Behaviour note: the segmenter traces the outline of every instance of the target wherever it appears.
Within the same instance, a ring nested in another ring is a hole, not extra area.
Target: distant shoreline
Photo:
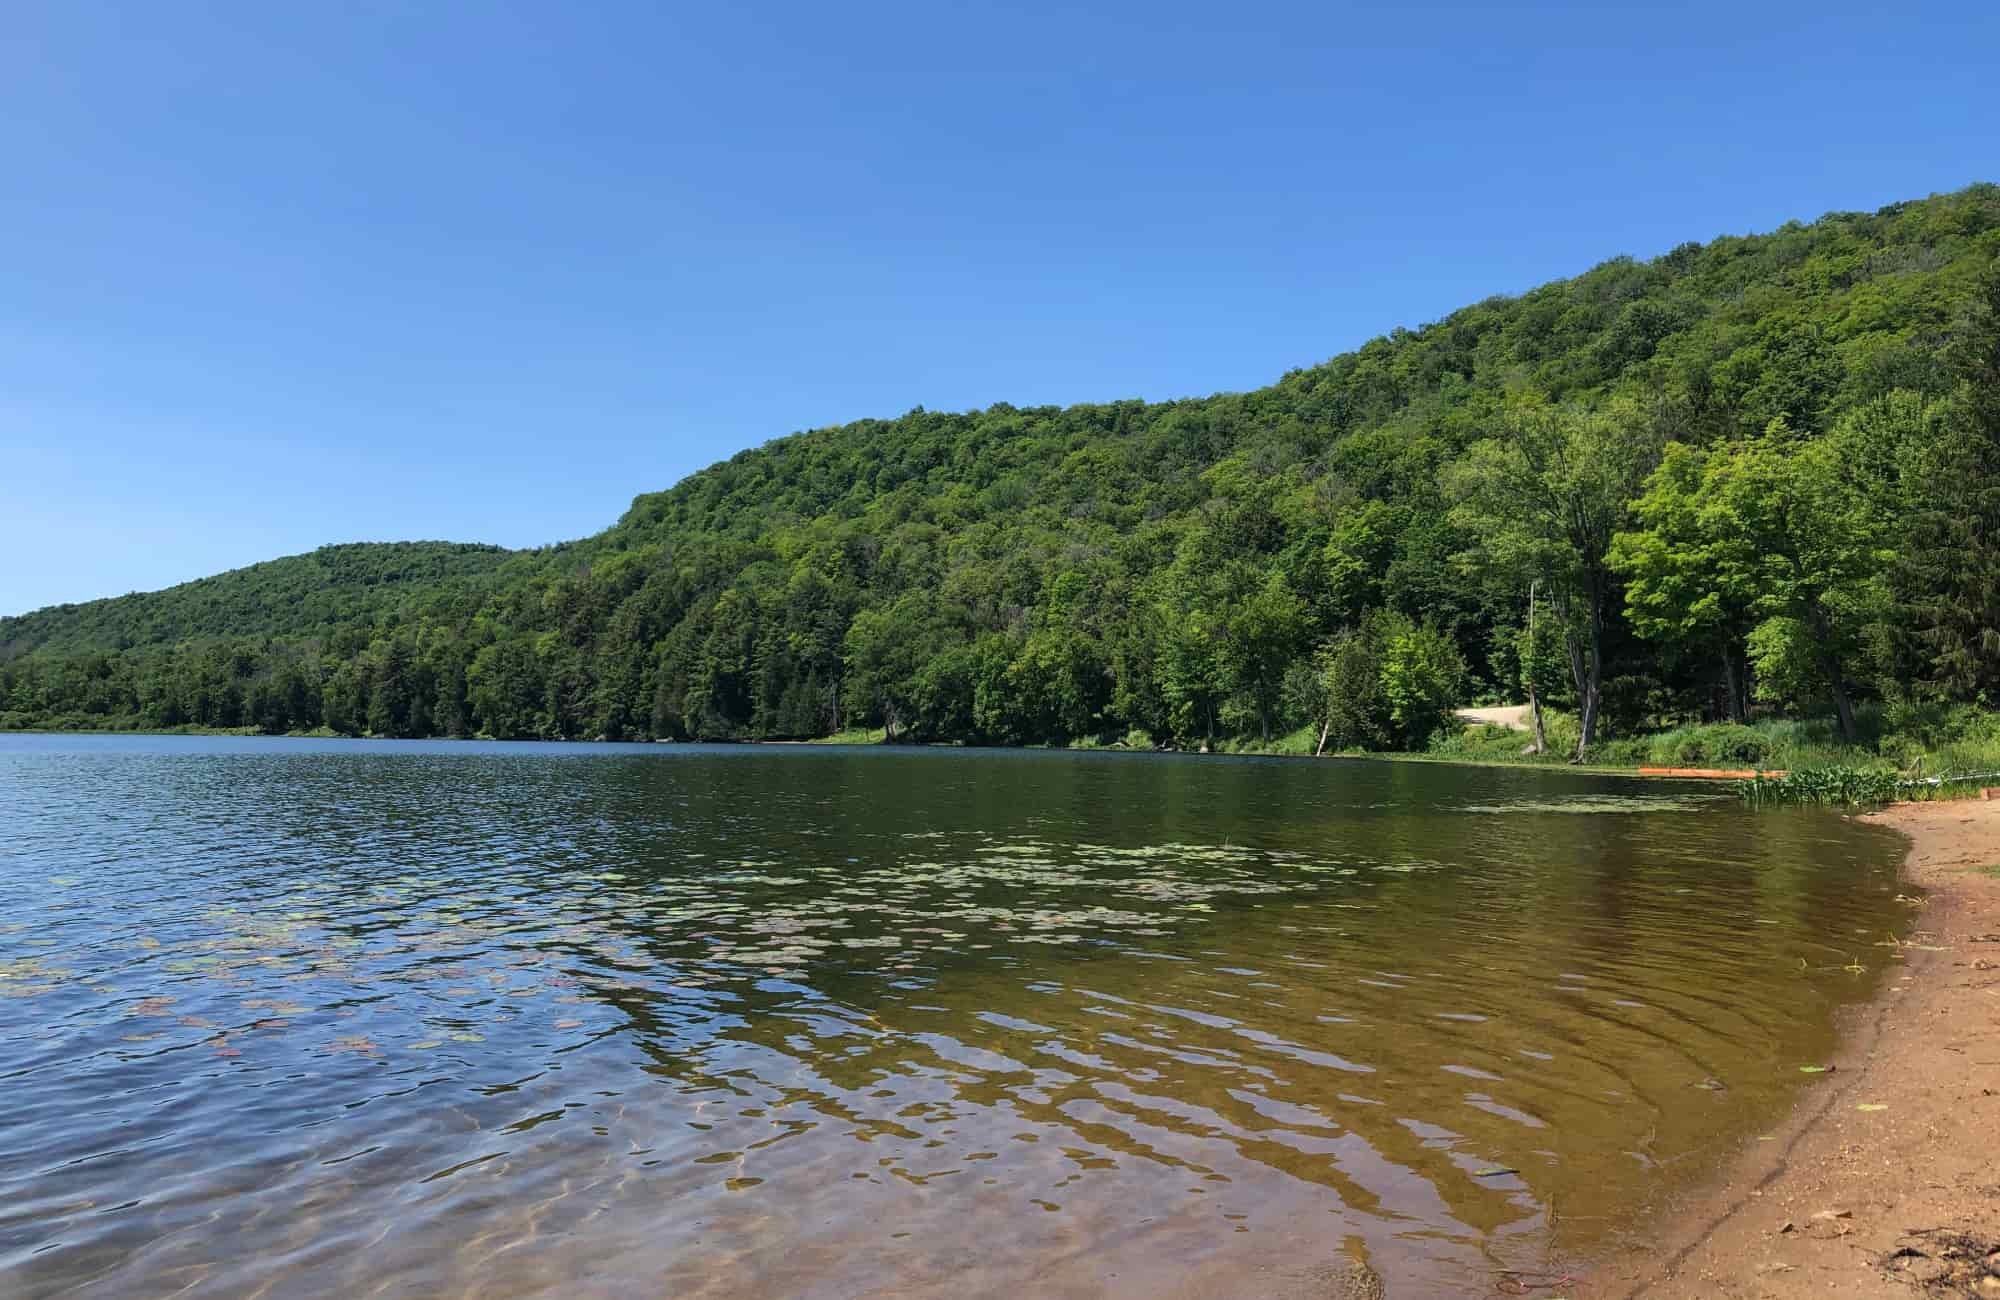
[[[163,730],[108,728],[25,729],[0,730],[0,736],[100,736],[339,740],[361,742],[417,741],[451,743],[522,743],[591,746],[616,744],[673,746],[702,744],[723,747],[846,747],[909,751],[970,748],[956,743],[896,742],[835,736],[826,738],[715,741],[568,739],[515,740],[481,736],[392,737],[342,734],[324,730],[269,733],[253,728],[208,728],[190,727]],[[1548,762],[1536,763],[1395,751],[1346,752],[1317,755],[1279,749],[1237,748],[1204,754],[1196,750],[1165,747],[1142,748],[1120,745],[1012,745],[985,748],[1060,753],[1170,754],[1188,757],[1289,759],[1296,760],[1386,762],[1489,769],[1532,770],[1603,776],[1641,777],[1638,767]]]

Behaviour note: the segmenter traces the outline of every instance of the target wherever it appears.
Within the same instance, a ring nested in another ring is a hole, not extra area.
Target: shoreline
[[[1510,769],[1714,785],[1786,777],[1786,769],[1665,767],[1642,762],[1579,762],[1556,754],[1508,756],[1395,750],[1315,752],[1283,746],[1230,746],[1212,750],[1108,743],[970,745],[957,741],[886,741],[879,732],[845,732],[823,737],[701,741],[648,738],[614,740],[604,737],[501,739],[483,735],[402,737],[338,733],[323,728],[307,731],[268,732],[253,727],[217,728],[189,725],[167,729],[121,728],[4,728],[0,736],[172,737],[526,744],[578,746],[631,745],[805,748],[847,748],[904,751],[971,749],[1089,754],[1168,755],[1225,759],[1278,759],[1347,762],[1383,762],[1477,769]],[[1929,779],[1974,784],[1983,779],[2000,778],[2000,772]],[[1891,773],[1870,761],[1857,771]],[[1929,754],[1918,763],[1919,771],[1930,766]]]
[[[1980,871],[2000,863],[2000,801],[1901,803],[1863,818],[1897,830],[1910,840],[1901,874],[1924,898],[1909,941],[1890,958],[1901,962],[1874,1001],[1849,1011],[1832,1071],[1764,1141],[1752,1141],[1708,1186],[1691,1194],[1665,1216],[1651,1246],[1616,1255],[1575,1293],[1579,1300],[1673,1300],[1698,1296],[1729,1300],[1909,1296],[2000,1298],[2000,964],[2000,871]]]
[[[404,740],[450,743],[523,743],[588,747],[612,744],[638,745],[740,747],[839,747],[913,751],[974,748],[1088,754],[1168,755],[1226,759],[1248,758],[1348,762],[1391,762],[1488,769],[1537,770],[1581,775],[1713,781],[1718,778],[1663,777],[1643,772],[1639,766],[1577,764],[1558,759],[1515,761],[1398,751],[1337,752],[1319,755],[1275,749],[1245,749],[1200,753],[1196,750],[1123,746],[1043,745],[967,746],[950,742],[891,742],[836,738],[703,741],[570,739],[500,740],[483,736],[392,737],[342,734],[322,731],[270,733],[251,728],[205,728],[191,727],[163,730],[105,728],[23,729],[0,730],[0,736],[64,736],[260,739],[350,740],[360,742]]]

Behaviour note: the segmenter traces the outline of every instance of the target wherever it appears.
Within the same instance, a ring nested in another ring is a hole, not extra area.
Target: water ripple
[[[1898,927],[1893,838],[1833,817],[1746,812],[1656,787],[1527,772],[1005,755],[15,738],[0,743],[0,1074],[14,1107],[0,1162],[0,1267],[10,1295],[621,1294],[635,1287],[713,1296],[1055,1292],[1081,1278],[1138,1294],[1174,1273],[1310,1237],[1371,1258],[1385,1275],[1432,1289],[1597,1252],[1716,1150],[1764,1125],[1803,1085],[1794,1065],[1826,1053],[1834,1007],[1868,993]]]

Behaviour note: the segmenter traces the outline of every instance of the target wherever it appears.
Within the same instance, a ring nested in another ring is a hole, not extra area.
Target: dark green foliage
[[[0,618],[0,661],[36,652],[113,651],[216,637],[299,636],[391,620],[404,612],[432,608],[448,594],[470,601],[513,554],[499,547],[440,542],[338,544],[160,590],[76,604],[52,606],[21,616]]]
[[[1675,766],[1690,767],[1755,767],[1765,763],[1769,750],[1768,742],[1762,734],[1753,728],[1738,723],[1723,723],[1684,729],[1675,742],[1668,762]]]
[[[1395,610],[1376,610],[1356,627],[1342,630],[1320,648],[1309,663],[1298,663],[1284,686],[1289,707],[1318,728],[1317,748],[1338,750],[1378,748],[1390,745],[1421,750],[1433,736],[1450,728],[1452,710],[1464,702],[1468,675],[1464,659],[1453,640],[1436,626],[1417,622]]]
[[[1374,628],[1365,627],[1342,632],[1322,653],[1323,708],[1322,721],[1323,744],[1336,750],[1381,747],[1390,741],[1390,709],[1382,687],[1382,661],[1380,639]]]
[[[1890,577],[1922,678],[1945,693],[2000,703],[2000,274],[1989,270],[1973,301],[1951,358],[1964,381],[1952,414],[1927,437],[1910,440],[1900,481],[1907,506],[1905,534],[1901,535]]]
[[[575,738],[788,739],[881,726],[896,740],[1025,743],[1118,739],[1135,729],[1178,745],[1269,739],[1330,723],[1330,745],[1421,745],[1460,697],[1519,697],[1529,590],[1546,620],[1528,657],[1538,689],[1614,732],[1679,718],[1727,718],[1754,697],[1816,707],[1825,696],[1965,700],[2000,690],[1995,519],[2000,510],[1993,266],[2000,249],[2000,188],[1981,185],[1952,195],[1629,259],[1386,337],[1253,392],[1171,402],[909,414],[783,437],[641,498],[599,536],[528,553],[433,544],[335,547],[154,593],[0,619],[0,726],[98,725]],[[1762,539],[1752,552],[1703,519],[1705,483]],[[1655,509],[1631,509],[1666,444],[1686,447]],[[1738,565],[1727,601],[1700,603],[1715,564]],[[1659,528],[1663,543],[1627,546],[1615,563],[1611,532]],[[1769,511],[1773,484],[1805,512]],[[1708,547],[1691,566],[1676,546]]]

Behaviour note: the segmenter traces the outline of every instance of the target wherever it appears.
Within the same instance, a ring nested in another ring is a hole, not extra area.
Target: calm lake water
[[[1750,812],[1708,789],[1555,773],[1388,764],[1015,752],[11,737],[0,748],[0,1290],[9,1296],[761,1296],[1162,1294],[1167,1282],[1337,1255],[1369,1259],[1394,1296],[1490,1292],[1499,1271],[1583,1267],[1815,1084],[1797,1068],[1829,1054],[1836,1007],[1870,994],[1910,910],[1896,900],[1899,839],[1830,814]]]

